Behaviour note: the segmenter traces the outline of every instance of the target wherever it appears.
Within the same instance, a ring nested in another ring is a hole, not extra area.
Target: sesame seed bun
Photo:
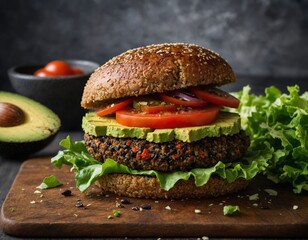
[[[95,184],[102,189],[106,193],[114,193],[118,195],[129,197],[138,198],[161,199],[174,199],[197,198],[207,198],[216,197],[237,192],[247,187],[250,181],[241,178],[229,183],[221,178],[212,176],[204,186],[197,187],[192,179],[186,180],[188,181],[181,180],[172,188],[168,191],[161,188],[158,181],[155,177],[121,174],[108,174],[101,177]]]
[[[82,98],[81,106],[88,109],[97,108],[112,103],[114,99],[132,96],[136,96],[180,89],[191,86],[204,85],[214,85],[218,86],[237,81],[235,75],[232,69],[227,62],[216,53],[202,47],[192,44],[164,44],[152,45],[138,48],[127,51],[113,58],[99,68],[92,74],[85,87]]]

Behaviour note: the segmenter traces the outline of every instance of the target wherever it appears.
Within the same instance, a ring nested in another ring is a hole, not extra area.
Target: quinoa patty
[[[96,159],[103,162],[105,158],[110,158],[133,169],[156,170],[166,172],[178,170],[187,171],[196,168],[207,168],[213,166],[219,161],[226,163],[238,161],[245,153],[250,143],[249,138],[243,130],[238,133],[231,136],[223,135],[219,137],[207,137],[198,141],[190,143],[183,142],[179,140],[163,143],[159,143],[149,142],[143,139],[129,138],[118,138],[106,136],[100,137],[93,136],[86,133],[84,136],[86,148],[93,156]]]

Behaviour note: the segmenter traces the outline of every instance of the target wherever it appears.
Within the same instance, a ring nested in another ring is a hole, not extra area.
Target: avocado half
[[[11,104],[20,109],[23,113],[23,118],[22,122],[14,126],[0,126],[0,155],[7,157],[24,157],[40,150],[51,142],[56,135],[60,128],[61,122],[58,116],[51,110],[45,106],[29,98],[16,94],[8,92],[0,91],[0,103]]]

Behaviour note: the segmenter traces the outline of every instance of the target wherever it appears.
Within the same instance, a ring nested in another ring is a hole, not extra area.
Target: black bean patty
[[[167,172],[178,170],[186,171],[195,168],[205,168],[213,166],[219,161],[226,163],[238,161],[245,153],[250,143],[249,137],[242,131],[229,137],[225,135],[218,137],[208,137],[198,141],[190,143],[183,142],[179,140],[163,143],[159,143],[149,142],[143,139],[127,138],[118,138],[105,136],[101,137],[97,137],[87,134],[84,135],[85,142],[87,149],[93,156],[96,159],[103,162],[105,158],[110,158],[133,169],[156,170]]]

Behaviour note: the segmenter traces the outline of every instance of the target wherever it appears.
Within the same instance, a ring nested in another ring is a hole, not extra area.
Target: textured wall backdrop
[[[78,58],[92,60],[103,63],[115,55],[131,48],[154,43],[171,42],[180,42],[195,43],[211,49],[221,54],[232,66],[238,75],[265,75],[290,77],[294,78],[301,77],[302,84],[307,88],[308,64],[308,0],[257,0],[253,1],[241,0],[223,0],[219,1],[211,0],[160,0],[154,1],[132,0],[77,0],[73,1],[61,0],[33,0],[29,1],[19,0],[1,0],[0,5],[0,89],[11,89],[6,72],[9,67],[20,64],[43,63],[56,59]]]

